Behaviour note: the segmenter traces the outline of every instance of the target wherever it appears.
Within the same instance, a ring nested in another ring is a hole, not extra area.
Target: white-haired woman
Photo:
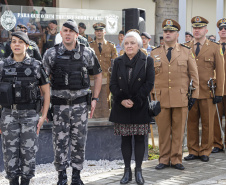
[[[121,149],[125,165],[124,175],[120,182],[122,184],[126,184],[133,179],[130,165],[132,153],[132,137],[134,137],[134,150],[136,166],[135,171],[135,179],[138,185],[144,184],[141,167],[145,150],[145,136],[150,132],[149,125],[151,119],[148,114],[148,102],[147,97],[152,89],[154,84],[154,80],[155,76],[153,59],[147,56],[139,50],[142,46],[142,40],[139,34],[135,32],[130,32],[126,34],[122,43],[122,47],[125,52],[123,55],[115,59],[110,84],[110,89],[114,97],[114,101],[109,120],[115,123],[114,126],[114,133],[121,136]]]

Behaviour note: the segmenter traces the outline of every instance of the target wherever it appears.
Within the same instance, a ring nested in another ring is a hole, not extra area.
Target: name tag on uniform
[[[69,56],[57,56],[58,59],[61,59],[68,60],[72,58]]]
[[[5,71],[5,75],[17,75],[16,68],[5,68],[4,71]]]

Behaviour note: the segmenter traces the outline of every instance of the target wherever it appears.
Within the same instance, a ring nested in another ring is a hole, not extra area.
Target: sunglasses
[[[220,31],[224,28],[225,31],[226,29],[225,25],[224,27],[220,27],[219,29]]]

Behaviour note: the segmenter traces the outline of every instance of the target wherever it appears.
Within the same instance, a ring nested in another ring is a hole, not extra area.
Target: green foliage
[[[149,155],[148,159],[151,160],[158,159],[159,157],[159,149],[156,145],[153,149],[153,146],[149,144],[148,147],[149,151],[148,152]]]

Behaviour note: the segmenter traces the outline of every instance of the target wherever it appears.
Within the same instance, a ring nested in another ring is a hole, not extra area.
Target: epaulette
[[[110,43],[114,45],[115,45],[115,43],[111,41],[107,41]]]
[[[94,42],[94,40],[90,42],[88,43],[90,44]]]
[[[209,40],[210,41],[216,44],[220,45],[220,43],[215,41]]]
[[[152,51],[162,46],[160,44],[159,46],[153,47]]]
[[[184,44],[179,44],[182,46],[189,49],[192,48]]]

